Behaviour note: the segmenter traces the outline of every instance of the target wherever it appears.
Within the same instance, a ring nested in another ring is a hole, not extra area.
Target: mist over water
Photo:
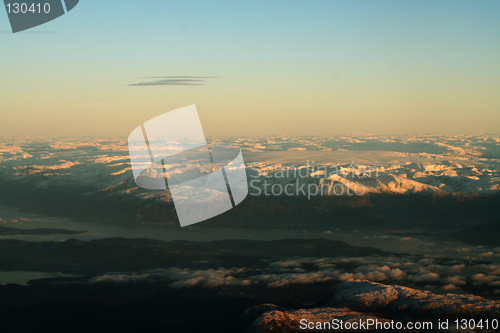
[[[0,205],[0,214],[4,216],[2,226],[24,229],[48,228],[77,231],[85,231],[85,233],[77,234],[19,235],[0,235],[0,239],[17,239],[31,242],[46,241],[62,242],[71,239],[88,240],[118,237],[155,239],[165,241],[186,240],[200,242],[204,242],[233,239],[244,239],[264,241],[269,241],[281,239],[313,239],[322,238],[332,240],[341,240],[351,245],[373,247],[389,252],[398,253],[408,253],[460,259],[468,258],[473,254],[494,253],[486,259],[493,262],[500,262],[500,248],[488,246],[471,246],[455,240],[445,239],[438,237],[444,232],[450,231],[443,228],[436,228],[425,233],[420,232],[415,229],[404,230],[382,229],[345,229],[319,230],[299,228],[265,229],[210,227],[210,222],[182,228],[177,226],[151,226],[121,227],[102,224],[77,222],[69,218],[39,215],[39,214],[19,212],[16,208]]]

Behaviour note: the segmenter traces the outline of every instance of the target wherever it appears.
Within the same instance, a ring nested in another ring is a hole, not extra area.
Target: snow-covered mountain
[[[465,320],[472,319],[477,322],[488,319],[488,324],[500,315],[500,302],[471,295],[444,294],[440,295],[395,285],[388,285],[362,280],[349,280],[336,285],[331,288],[331,296],[323,306],[303,309],[285,309],[269,304],[257,306],[246,310],[243,317],[254,320],[249,328],[249,332],[284,332],[339,331],[333,327],[334,321],[338,326],[341,320],[345,327],[357,329],[345,329],[340,331],[370,331],[378,328],[374,324],[391,326],[391,322],[399,322],[402,326],[402,330],[390,329],[386,331],[413,332],[406,325],[410,320],[414,328],[416,323],[431,322],[434,329],[438,329],[438,321],[448,320],[448,327],[441,331],[455,331],[456,326],[454,319]],[[483,326],[486,331],[495,331],[491,325],[488,329]],[[324,329],[326,323],[330,323],[331,328]],[[358,327],[360,322],[364,323],[365,327]],[[496,328],[499,322],[495,322]],[[394,328],[398,327],[393,323]]]
[[[318,193],[325,195],[336,195],[349,193],[415,193],[419,192],[440,193],[497,193],[500,189],[500,136],[444,136],[420,136],[388,137],[384,136],[356,137],[351,136],[330,138],[300,137],[282,138],[232,138],[228,140],[237,142],[242,148],[246,164],[251,194],[280,195],[279,185],[283,188],[287,185],[287,193],[302,194],[301,188],[310,186],[311,195],[315,195],[315,185],[319,188]],[[0,176],[3,181],[27,181],[39,187],[58,186],[79,186],[116,195],[129,195],[139,198],[157,197],[163,200],[169,200],[169,193],[161,194],[141,189],[136,186],[132,176],[126,140],[116,139],[14,140],[3,139],[0,145]]]
[[[353,136],[327,138],[307,137],[235,138],[222,138],[214,139],[237,142],[242,148],[246,165],[251,195],[286,195],[283,188],[294,195],[340,195],[374,193],[480,193],[484,194],[497,193],[500,189],[500,136],[430,136],[421,135],[404,137],[382,136],[357,137]],[[113,195],[123,195],[139,199],[154,198],[161,200],[170,200],[169,192],[148,191],[137,187],[133,179],[126,140],[120,139],[91,139],[37,140],[29,139],[21,140],[3,139],[0,145],[0,176],[2,181],[26,181],[38,187],[65,186],[76,186]]]

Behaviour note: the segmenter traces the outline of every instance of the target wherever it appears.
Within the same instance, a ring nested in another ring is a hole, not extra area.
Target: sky
[[[0,137],[35,137],[126,136],[141,123],[166,112],[195,103],[206,136],[301,135],[335,136],[356,133],[392,135],[403,134],[474,134],[499,133],[500,120],[500,1],[318,1],[183,1],[81,0],[72,11],[46,24],[15,34],[11,32],[6,11],[0,8]]]

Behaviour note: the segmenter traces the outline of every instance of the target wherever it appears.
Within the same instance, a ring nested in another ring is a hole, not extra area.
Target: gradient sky
[[[46,136],[126,136],[141,123],[162,113],[196,103],[206,135],[343,135],[355,132],[377,134],[406,134],[429,133],[469,134],[500,133],[500,1],[190,1],[80,0],[79,5],[63,17],[24,32],[12,34],[5,10],[0,8],[0,137]]]

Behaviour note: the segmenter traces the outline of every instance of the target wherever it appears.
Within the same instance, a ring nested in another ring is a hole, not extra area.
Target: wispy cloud
[[[462,289],[467,291],[473,288],[481,288],[481,293],[487,294],[500,294],[500,264],[489,264],[479,261],[464,261],[452,259],[443,259],[414,256],[391,256],[385,257],[375,257],[371,256],[359,257],[313,258],[294,258],[270,263],[266,266],[250,267],[212,268],[202,269],[174,268],[147,270],[140,272],[111,273],[91,278],[89,283],[112,282],[130,283],[140,281],[172,280],[171,288],[188,288],[197,286],[208,287],[264,285],[274,288],[283,287],[291,285],[315,283],[328,281],[341,282],[353,279],[415,287],[424,285],[427,290],[455,291]]]
[[[148,86],[169,85],[190,85],[188,86],[197,85],[204,85],[211,79],[220,78],[216,76],[152,76],[150,77],[145,77],[142,79],[149,79],[148,81],[130,84],[127,86]]]

